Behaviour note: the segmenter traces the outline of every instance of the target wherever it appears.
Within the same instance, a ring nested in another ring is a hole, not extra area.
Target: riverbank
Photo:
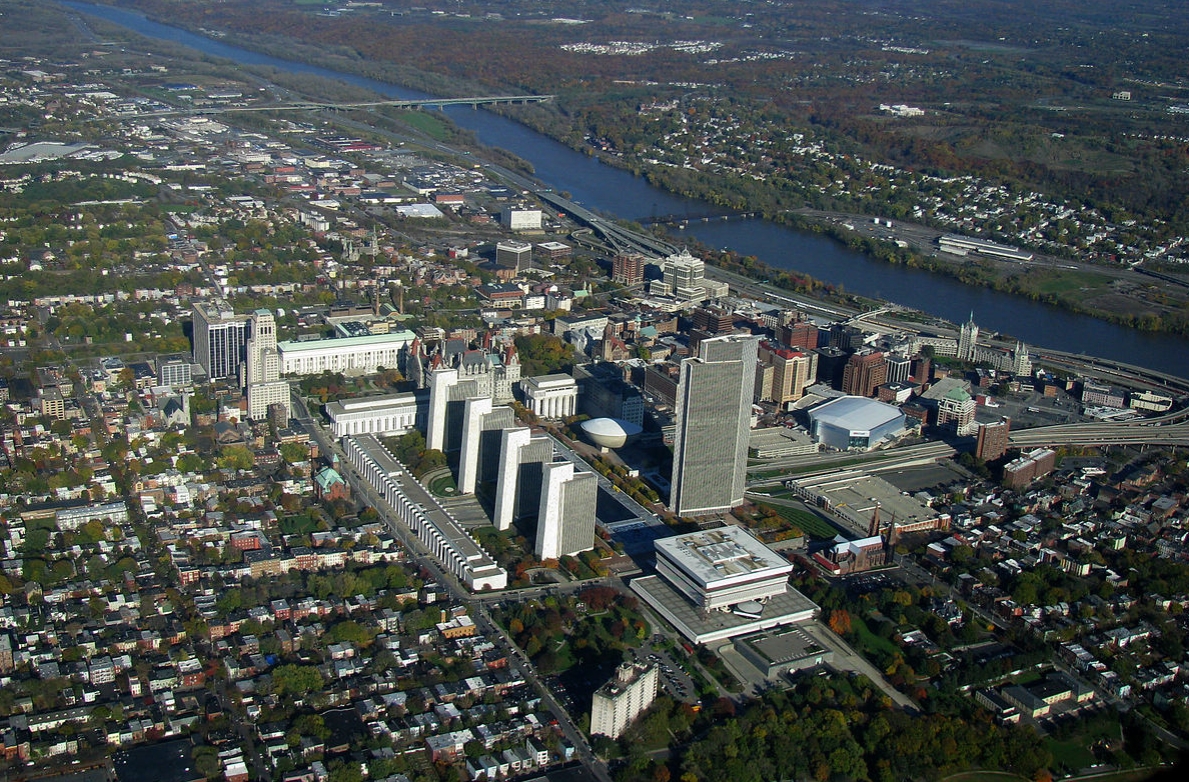
[[[886,263],[852,250],[820,233],[793,230],[768,220],[691,222],[681,234],[697,238],[707,247],[732,249],[741,256],[762,259],[767,267],[822,281],[843,294],[885,301],[933,315],[951,323],[965,322],[973,311],[983,331],[1013,334],[1025,342],[1075,354],[1090,352],[1109,360],[1122,361],[1163,372],[1180,373],[1189,340],[1182,336],[1126,328],[1022,297],[1000,294],[988,287],[965,285],[950,277],[901,264]],[[621,166],[612,166],[588,149],[580,152],[503,115],[467,107],[446,108],[445,113],[453,123],[472,133],[484,147],[507,150],[534,165],[535,180],[556,191],[569,191],[575,201],[605,214],[647,222],[659,216],[706,212],[705,203],[674,195]],[[229,45],[224,38],[215,39],[149,21],[114,8],[66,0],[70,8],[117,24],[156,41],[180,43],[208,56],[232,61],[240,68],[261,66],[301,75],[310,74],[370,90],[385,97],[412,101],[433,96],[348,73],[351,63],[342,63],[344,71],[334,71]],[[439,116],[427,110],[413,116]]]
[[[983,258],[960,261],[937,257],[936,253],[844,230],[837,225],[803,216],[804,205],[785,203],[775,186],[766,187],[750,178],[722,176],[707,177],[695,171],[680,170],[596,151],[556,108],[529,106],[492,110],[585,155],[599,159],[602,163],[643,177],[651,184],[672,194],[727,208],[756,208],[775,224],[803,233],[821,235],[881,263],[926,271],[976,289],[988,289],[1145,332],[1189,335],[1189,281],[1182,287],[1151,278],[1139,280],[1137,273],[1122,281],[1108,268],[1012,268]],[[492,90],[489,84],[439,75],[392,62],[364,59],[348,46],[319,47],[293,39],[241,31],[224,31],[220,40],[264,54],[437,95],[484,94]],[[160,22],[178,25],[176,18]],[[879,215],[863,214],[868,220]]]

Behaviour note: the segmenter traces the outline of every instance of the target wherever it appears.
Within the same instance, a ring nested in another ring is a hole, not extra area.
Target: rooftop
[[[897,407],[860,396],[844,396],[825,403],[809,411],[809,414],[814,421],[822,421],[828,424],[841,426],[854,430],[873,430],[903,415]]]
[[[712,530],[689,533],[655,541],[656,551],[705,583],[735,576],[790,569],[790,564],[742,528],[730,526]]]

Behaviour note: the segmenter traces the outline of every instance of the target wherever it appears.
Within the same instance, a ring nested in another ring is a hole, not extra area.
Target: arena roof
[[[821,405],[809,411],[811,419],[854,431],[871,431],[903,415],[899,408],[868,398],[857,396],[844,396]]]

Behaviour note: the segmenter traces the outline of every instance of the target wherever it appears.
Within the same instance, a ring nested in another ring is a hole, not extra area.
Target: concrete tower
[[[515,522],[534,516],[539,511],[544,477],[544,467],[553,461],[552,441],[545,437],[533,437],[527,426],[501,430],[501,443],[493,522],[495,527],[502,531],[510,529]]]
[[[245,382],[248,405],[248,417],[253,420],[263,420],[267,415],[271,405],[280,405],[283,409],[283,419],[288,422],[290,407],[290,391],[288,383],[280,379],[280,355],[277,349],[276,326],[272,313],[266,309],[257,309],[251,314],[249,323],[251,335],[246,344]]]
[[[458,488],[462,494],[474,494],[481,485],[495,481],[498,473],[502,430],[515,427],[515,415],[511,408],[493,405],[491,399],[486,397],[471,397],[464,402],[463,432],[458,473]]]
[[[700,515],[725,511],[743,502],[748,438],[757,356],[758,339],[750,336],[726,335],[701,341],[698,357],[682,361],[676,401],[676,425],[670,504],[677,515]]]
[[[567,461],[544,465],[543,482],[538,513],[535,546],[535,553],[538,559],[554,559],[588,550],[594,547],[597,494],[598,485],[596,476],[589,472],[575,473],[573,463]]]

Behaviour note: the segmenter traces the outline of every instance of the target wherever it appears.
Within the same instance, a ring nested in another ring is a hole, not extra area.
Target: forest
[[[446,14],[396,0],[375,8],[341,7],[337,15],[319,14],[319,7],[276,0],[203,5],[165,0],[122,0],[125,4],[174,23],[220,30],[241,45],[444,94],[531,92],[557,95],[553,103],[502,108],[517,119],[572,146],[634,171],[675,192],[793,222],[793,209],[816,208],[890,217],[1024,245],[1056,257],[1107,265],[1142,262],[1181,275],[1180,238],[1189,232],[1189,135],[1185,130],[1179,57],[1189,30],[1168,2],[1144,2],[1120,19],[1106,5],[1001,3],[893,3],[871,8],[859,3],[739,5],[722,0],[643,9],[624,3],[458,3]],[[1184,332],[1189,326],[1184,303],[1141,293],[1128,299],[1106,292],[1081,305],[1117,322],[1151,330]],[[916,266],[1077,309],[1075,297],[1048,294],[1043,279],[965,274],[966,267],[930,263],[927,255],[908,253]],[[896,106],[920,108],[917,114],[889,113]]]

